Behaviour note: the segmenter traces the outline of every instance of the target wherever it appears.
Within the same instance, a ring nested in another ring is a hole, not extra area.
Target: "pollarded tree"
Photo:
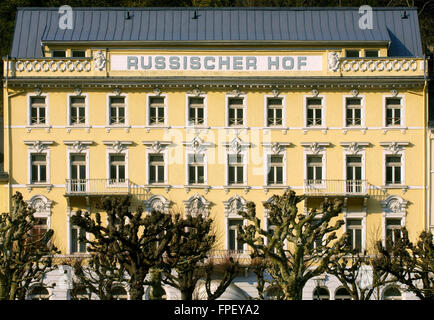
[[[268,212],[268,224],[274,226],[273,229],[267,230],[262,229],[260,219],[256,217],[256,210],[254,202],[249,202],[246,206],[246,211],[240,212],[243,218],[251,222],[247,226],[239,227],[239,238],[247,243],[253,250],[252,257],[264,259],[267,263],[267,272],[273,279],[272,283],[279,286],[284,300],[302,300],[302,290],[308,280],[325,272],[331,256],[336,253],[339,247],[338,243],[344,241],[342,238],[337,242],[336,232],[343,224],[344,220],[337,220],[333,225],[331,220],[339,215],[342,209],[342,202],[337,199],[333,202],[325,201],[321,204],[321,211],[311,210],[305,214],[298,213],[297,204],[304,200],[305,196],[296,196],[295,191],[287,191],[282,196],[274,195],[269,202],[264,205]]]
[[[389,273],[384,270],[379,269],[374,262],[375,258],[364,253],[355,252],[348,244],[344,242],[339,253],[331,257],[327,270],[327,273],[334,275],[341,283],[343,287],[347,290],[353,300],[369,300],[373,297],[374,293],[377,293],[377,299],[379,289],[388,283],[395,281],[389,277]]]
[[[212,300],[218,298],[231,283],[237,271],[237,263],[231,260],[229,264],[224,264],[231,267],[223,268],[220,272],[223,276],[214,292],[211,292],[210,284],[212,280],[211,274],[215,273],[216,265],[210,261],[210,254],[215,244],[216,238],[212,230],[213,219],[209,218],[205,218],[200,214],[195,216],[189,215],[184,218],[177,215],[174,220],[172,238],[167,250],[164,260],[164,271],[162,281],[180,291],[182,300],[191,300],[200,280],[205,278],[205,285],[207,292],[208,299]]]
[[[32,234],[32,230],[35,226],[34,209],[30,209],[24,201],[21,193],[18,192],[12,197],[13,205],[11,213],[4,213],[0,215],[0,300],[6,300],[25,299],[30,284],[36,282],[41,282],[46,274],[54,268],[52,255],[59,253],[56,247],[52,244],[53,230],[46,231],[36,236]]]
[[[379,240],[377,247],[380,255],[374,262],[375,267],[388,273],[399,282],[406,285],[407,289],[415,294],[420,300],[434,300],[434,245],[432,233],[424,231],[420,233],[416,245],[409,240],[407,228],[403,228],[395,231],[397,232],[394,243],[391,239],[386,239],[386,248]]]
[[[112,292],[115,284],[122,283],[125,279],[125,271],[117,261],[116,258],[110,255],[112,251],[108,247],[105,253],[92,253],[89,259],[74,259],[68,264],[72,266],[74,272],[73,289],[71,292],[71,299],[78,299],[78,294],[81,294],[80,289],[85,289],[89,296],[89,298],[93,295],[97,296],[99,300],[114,300],[115,298]]]
[[[143,299],[145,281],[150,269],[161,265],[163,256],[172,237],[173,225],[172,216],[155,211],[148,215],[144,212],[142,208],[138,208],[135,213],[130,212],[131,201],[129,197],[105,197],[102,202],[102,210],[107,214],[107,224],[102,223],[100,214],[96,213],[94,218],[88,213],[79,212],[71,218],[71,222],[78,226],[91,235],[91,239],[86,240],[89,253],[108,254],[119,266],[119,270],[125,270],[127,275],[125,281],[129,283],[130,291],[130,299],[135,300]]]

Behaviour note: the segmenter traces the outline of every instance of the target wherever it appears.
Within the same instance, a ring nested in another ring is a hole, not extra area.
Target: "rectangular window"
[[[149,103],[150,107],[149,112],[150,117],[149,122],[150,125],[164,125],[165,121],[165,115],[164,117],[165,112],[164,107],[165,109],[164,102],[164,97],[150,97]]]
[[[401,103],[401,99],[399,98],[386,98],[386,126],[400,126],[401,124],[401,109],[402,111]]]
[[[243,251],[243,249],[244,243],[240,240],[238,238],[238,226],[242,226],[243,225],[243,221],[239,219],[229,219],[228,223],[229,233],[229,248],[227,249],[232,250]]]
[[[126,172],[125,155],[121,154],[114,154],[110,155],[110,183],[120,183],[125,182],[126,174]]]
[[[377,50],[365,50],[365,57],[379,57],[379,51]]]
[[[149,155],[149,182],[150,184],[155,183],[164,183],[164,156],[161,154],[153,154]]]
[[[52,57],[58,58],[57,57],[61,58],[66,57],[66,51],[64,50],[53,50],[52,53]]]
[[[192,125],[202,125],[205,123],[204,114],[204,98],[191,98],[193,97],[189,98],[189,124]]]
[[[121,125],[126,123],[125,101],[125,97],[110,97],[110,125]]]
[[[347,156],[346,159],[346,188],[348,193],[357,193],[362,191],[362,156]]]
[[[396,240],[400,238],[402,236],[401,233],[401,219],[397,218],[386,218],[386,248],[390,249],[390,246],[394,244]]]
[[[31,157],[31,183],[46,183],[47,181],[47,167],[46,154],[32,154]]]
[[[72,192],[82,191],[86,191],[86,156],[83,154],[70,154],[70,170],[71,186]]]
[[[284,167],[283,156],[281,155],[269,155],[268,158],[269,167],[268,177],[267,181],[269,185],[279,184],[283,184],[283,171]]]
[[[71,253],[85,253],[86,251],[86,242],[84,239],[86,235],[86,233],[83,229],[76,226],[71,227]]]
[[[362,250],[362,220],[360,219],[347,219],[346,226],[347,224],[347,231],[349,235],[349,244],[353,250],[357,252],[361,252]]]
[[[31,125],[37,125],[46,124],[46,108],[45,97],[32,97],[30,98],[31,102]]]
[[[314,184],[321,183],[323,178],[322,175],[322,156],[318,156],[308,155],[307,158],[307,174],[308,184]]]
[[[39,217],[40,218],[35,218],[35,222],[33,227],[31,231],[30,232],[31,241],[36,241],[40,240],[48,229],[47,220],[47,218],[43,218]]]
[[[229,155],[228,158],[228,184],[232,185],[233,184],[243,184],[244,182],[244,171],[243,156],[241,155]]]
[[[267,101],[267,125],[270,126],[282,126],[283,124],[283,110],[282,99],[276,98],[268,98]]]
[[[362,114],[361,103],[361,99],[357,98],[347,98],[346,101],[346,126],[360,126],[362,123],[362,118],[361,112]]]
[[[346,50],[346,57],[351,58],[357,58],[361,55],[360,54],[359,50]]]
[[[72,50],[71,55],[72,53],[72,57],[77,58],[86,57],[86,52],[83,50]]]
[[[204,162],[204,155],[200,154],[192,154],[188,155],[188,166],[189,184],[202,184],[205,182],[204,175],[204,169],[205,171]]]
[[[243,98],[229,98],[228,102],[229,108],[228,113],[229,111],[229,126],[243,126],[244,122],[244,111]]]
[[[72,125],[76,125],[85,124],[86,120],[85,113],[85,98],[83,97],[71,97],[70,100],[70,124]]]
[[[313,126],[321,126],[323,121],[322,120],[322,99],[320,98],[308,98],[307,101],[307,122],[306,122],[308,127]]]
[[[401,172],[402,168],[401,155],[387,155],[386,158],[386,184],[401,184],[402,182],[402,176]]]

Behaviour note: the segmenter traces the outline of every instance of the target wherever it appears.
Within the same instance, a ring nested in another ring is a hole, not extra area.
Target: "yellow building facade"
[[[395,228],[406,226],[412,239],[427,227],[425,211],[426,199],[426,83],[425,78],[426,60],[415,52],[398,57],[394,37],[369,36],[364,29],[354,31],[346,41],[323,35],[323,40],[300,39],[260,39],[258,28],[252,40],[239,37],[212,39],[190,36],[183,40],[166,40],[164,32],[146,40],[88,37],[87,42],[64,35],[60,39],[50,33],[53,23],[49,21],[41,37],[41,57],[13,55],[5,58],[4,115],[5,167],[10,179],[1,192],[3,200],[19,190],[34,208],[41,224],[55,230],[55,243],[65,256],[81,255],[86,251],[78,239],[80,231],[70,224],[70,217],[79,209],[97,213],[96,205],[103,195],[131,195],[134,205],[187,214],[205,214],[214,220],[218,243],[216,255],[229,250],[243,257],[249,249],[236,241],[236,225],[244,223],[236,211],[248,201],[255,201],[259,218],[267,228],[267,213],[262,206],[272,195],[291,190],[307,196],[300,211],[316,208],[325,199],[341,198],[344,202],[343,218],[347,222],[342,230],[350,232],[353,248],[370,252],[376,240],[384,240]],[[117,23],[125,28],[146,13],[153,15],[153,10],[118,9],[107,13],[118,15]],[[214,31],[225,26],[217,23],[218,16],[238,12],[208,9],[185,22],[193,31],[195,20],[214,19]],[[55,10],[20,9],[16,18],[33,23],[34,15],[39,14],[39,24],[45,14],[54,16]],[[250,276],[234,281],[244,298],[256,295]],[[194,14],[191,10],[168,9],[154,14],[173,15],[173,34],[178,16]],[[280,11],[248,9],[247,14],[266,17]],[[332,299],[337,298],[338,281],[330,278],[328,288]],[[331,17],[348,14],[344,9],[319,12]],[[304,299],[313,299],[313,282],[305,287]],[[375,13],[397,15],[401,20],[401,10],[379,10]],[[77,11],[76,24],[84,13],[95,14],[90,8]],[[409,10],[407,19],[417,19],[417,10]],[[90,35],[94,31],[82,29],[81,33]],[[110,26],[98,29],[110,33]],[[351,24],[358,25],[355,13]],[[3,210],[8,210],[7,202],[3,201]],[[278,32],[272,26],[270,33]]]

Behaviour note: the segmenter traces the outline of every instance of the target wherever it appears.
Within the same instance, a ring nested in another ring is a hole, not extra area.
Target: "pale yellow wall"
[[[211,215],[216,221],[220,249],[224,249],[224,201],[237,194],[247,200],[256,202],[259,218],[264,216],[262,203],[274,194],[282,194],[283,189],[270,189],[267,194],[264,190],[263,163],[248,165],[247,184],[254,188],[245,195],[243,189],[229,189],[228,194],[224,190],[225,163],[208,164],[208,186],[220,188],[206,192],[202,189],[185,190],[185,149],[182,145],[182,141],[190,141],[194,135],[193,130],[186,131],[185,107],[186,93],[194,88],[161,88],[163,94],[168,94],[169,115],[169,126],[180,128],[146,130],[146,94],[152,94],[153,89],[122,88],[121,92],[128,95],[129,131],[122,128],[106,130],[107,94],[113,94],[113,89],[97,89],[84,86],[81,93],[88,95],[90,129],[73,129],[67,132],[67,95],[74,92],[73,88],[43,88],[42,93],[49,95],[49,119],[50,129],[27,129],[28,106],[27,93],[34,94],[33,89],[26,89],[24,93],[11,98],[12,150],[12,170],[8,173],[12,176],[13,192],[20,191],[26,200],[37,194],[43,194],[53,202],[51,226],[55,231],[56,245],[66,253],[67,204],[64,185],[67,178],[67,147],[64,140],[90,140],[94,142],[90,149],[89,167],[90,179],[107,178],[107,166],[105,140],[134,141],[133,145],[129,147],[129,178],[134,184],[145,185],[147,180],[145,158],[146,148],[141,141],[175,141],[175,137],[180,136],[176,148],[169,147],[169,155],[181,154],[182,162],[169,165],[168,185],[176,186],[167,192],[162,188],[151,188],[151,194],[160,194],[175,203],[175,207],[184,212],[184,201],[198,192],[212,203]],[[254,143],[255,147],[249,150],[249,157],[263,158],[262,141],[287,142],[293,143],[286,151],[286,177],[287,185],[296,189],[297,194],[302,192],[305,167],[303,142],[329,142],[330,146],[326,148],[326,179],[344,179],[344,163],[342,142],[370,142],[370,146],[366,148],[366,179],[371,185],[383,186],[383,148],[379,142],[399,141],[411,143],[405,149],[405,184],[412,187],[404,193],[401,189],[388,189],[386,193],[372,191],[368,202],[367,217],[367,242],[369,247],[373,236],[381,238],[382,210],[380,201],[392,194],[401,196],[408,201],[406,223],[412,238],[423,229],[424,203],[423,191],[424,185],[424,117],[422,88],[399,89],[398,93],[405,98],[405,129],[383,131],[383,96],[391,96],[389,89],[358,88],[359,96],[365,97],[365,130],[343,130],[343,95],[351,96],[351,89],[319,88],[319,94],[326,99],[326,130],[303,130],[303,96],[313,96],[310,89],[279,88],[279,97],[286,97],[286,126],[289,130],[269,130],[269,140],[264,140],[264,95],[271,95],[271,88],[253,88],[243,87],[239,90],[246,94],[247,104],[247,125],[250,129],[239,133],[242,141]],[[217,161],[218,150],[225,150],[218,137],[225,136],[228,142],[235,138],[234,131],[225,131],[225,95],[234,89],[229,86],[225,88],[199,88],[206,94],[208,101],[208,131],[201,130],[199,136],[206,141],[218,144],[217,149],[210,148],[208,155],[215,153]],[[28,147],[23,140],[53,140],[54,144],[50,146],[50,182],[55,187],[49,192],[44,188],[34,188],[29,192],[25,186],[28,182]],[[85,199],[71,200],[71,209],[86,208]],[[348,211],[361,211],[361,204],[349,199]],[[8,148],[5,142],[5,171],[8,167]],[[7,196],[7,187],[2,185],[1,198]],[[324,58],[323,69],[327,69],[326,52],[322,52]],[[91,199],[92,212],[96,200]],[[227,51],[228,56],[238,52]],[[211,51],[205,54],[217,54]],[[253,55],[258,52],[246,52]],[[375,73],[365,74],[371,77]],[[8,115],[5,109],[5,120]]]

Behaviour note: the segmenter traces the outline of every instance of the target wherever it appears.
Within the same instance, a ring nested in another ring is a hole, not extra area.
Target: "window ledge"
[[[247,194],[251,187],[246,184],[230,184],[232,185],[227,185],[223,186],[224,190],[226,194],[230,191],[228,190],[235,189],[239,190],[243,189],[245,194]]]
[[[167,125],[146,125],[145,128],[146,132],[148,132],[152,129],[166,129],[166,130],[171,128],[171,126]]]
[[[27,132],[31,132],[31,130],[36,129],[44,129],[48,132],[50,132],[50,129],[53,127],[50,125],[28,125],[27,127],[26,125]]]
[[[106,132],[110,132],[110,130],[115,129],[125,129],[126,132],[130,132],[129,131],[131,127],[130,125],[108,125],[105,127],[106,131]]]
[[[342,129],[343,134],[346,134],[347,132],[348,131],[361,131],[364,135],[368,129],[366,128],[368,127],[358,126],[346,126],[342,127]]]
[[[386,134],[388,130],[389,131],[395,131],[400,130],[401,132],[401,133],[405,134],[408,129],[408,127],[404,126],[385,126],[387,127],[382,127],[381,129],[383,132],[383,134]]]
[[[208,193],[211,187],[209,185],[203,184],[186,184],[188,185],[184,185],[184,189],[185,189],[187,193],[192,189],[204,189],[205,192]]]
[[[27,184],[26,186],[29,192],[32,191],[33,188],[46,188],[49,193],[53,187],[53,185],[48,183],[30,183],[32,184]]]
[[[92,127],[91,125],[84,124],[80,124],[78,125],[70,125],[66,126],[66,129],[68,133],[73,129],[85,129],[88,133]]]
[[[405,192],[409,189],[408,185],[398,184],[389,184],[381,186],[381,188],[385,194],[386,190],[393,189],[401,189],[402,191],[402,193],[407,193]]]
[[[328,129],[329,129],[328,127],[324,126],[312,126],[310,127],[302,127],[303,133],[304,134],[305,134],[309,131],[323,131],[324,134],[326,134]]]
[[[148,184],[144,186],[144,190],[145,188],[146,192],[150,192],[150,189],[155,188],[164,188],[166,192],[169,192],[172,186],[168,184],[164,183],[156,183],[154,184]]]

